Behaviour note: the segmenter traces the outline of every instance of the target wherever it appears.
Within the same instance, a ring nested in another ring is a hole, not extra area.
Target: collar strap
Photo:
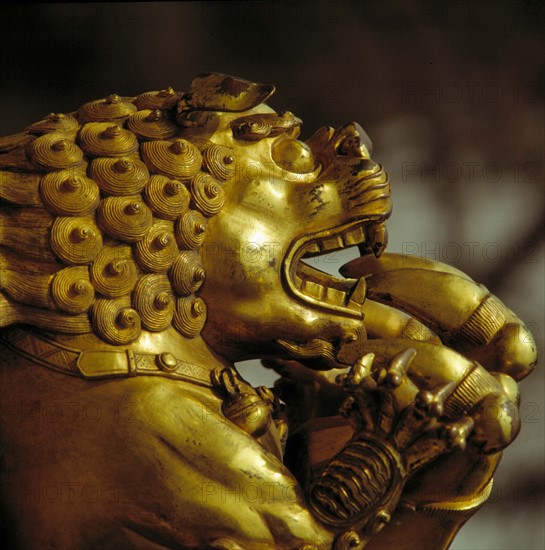
[[[213,387],[210,370],[196,364],[184,361],[167,352],[157,354],[136,352],[129,349],[111,350],[82,351],[59,343],[44,335],[15,327],[10,327],[3,330],[0,336],[0,341],[16,353],[52,370],[74,376],[78,376],[88,380],[124,377],[130,377],[138,375],[152,375],[187,381],[204,387]]]

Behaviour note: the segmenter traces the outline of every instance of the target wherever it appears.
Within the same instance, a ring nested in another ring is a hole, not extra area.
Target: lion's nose
[[[337,139],[335,144],[336,152],[341,155],[363,158],[369,158],[372,153],[373,147],[371,140],[363,128],[356,122],[352,122],[341,127],[337,133]]]

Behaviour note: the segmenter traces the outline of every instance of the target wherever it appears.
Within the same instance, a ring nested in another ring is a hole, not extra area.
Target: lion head
[[[85,104],[69,115],[52,114],[17,135],[2,139],[0,146],[1,190],[1,260],[0,327],[20,322],[61,333],[92,333],[109,345],[129,345],[146,332],[161,332],[173,327],[188,340],[201,335],[214,351],[232,360],[289,352],[323,357],[330,361],[350,362],[364,339],[362,306],[365,296],[364,280],[334,278],[306,264],[301,259],[355,245],[364,253],[380,254],[386,243],[384,223],[391,210],[388,178],[381,166],[370,160],[371,145],[364,131],[354,122],[337,129],[323,127],[305,142],[298,140],[301,121],[290,112],[277,113],[264,103],[275,88],[214,73],[197,76],[187,94],[168,89],[128,98],[115,95]]]

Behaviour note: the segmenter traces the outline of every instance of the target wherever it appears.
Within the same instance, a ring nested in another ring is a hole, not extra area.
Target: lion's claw
[[[401,352],[394,357],[387,368],[379,369],[376,380],[379,385],[385,385],[391,388],[394,388],[400,386],[407,373],[409,367],[416,355],[416,350],[410,348]]]
[[[424,390],[418,393],[415,400],[415,407],[424,414],[436,418],[443,416],[445,400],[449,397],[456,387],[456,383],[453,381],[443,386],[438,390],[434,392]]]
[[[440,434],[446,441],[449,450],[454,450],[465,451],[467,444],[467,439],[473,430],[474,420],[467,416],[455,423],[444,425]]]
[[[352,366],[348,372],[338,375],[336,379],[337,384],[343,385],[347,391],[359,389],[360,386],[371,373],[371,369],[375,356],[372,352],[363,356]]]

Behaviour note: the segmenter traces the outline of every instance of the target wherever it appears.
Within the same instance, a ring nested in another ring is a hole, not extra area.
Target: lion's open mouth
[[[358,318],[363,318],[362,310],[366,292],[365,278],[355,279],[338,278],[315,268],[302,261],[305,258],[311,258],[358,245],[363,249],[373,250],[378,254],[385,243],[380,243],[384,235],[384,221],[375,222],[359,220],[306,236],[293,243],[284,261],[284,276],[290,291],[301,300],[321,309],[325,309],[346,316]]]

